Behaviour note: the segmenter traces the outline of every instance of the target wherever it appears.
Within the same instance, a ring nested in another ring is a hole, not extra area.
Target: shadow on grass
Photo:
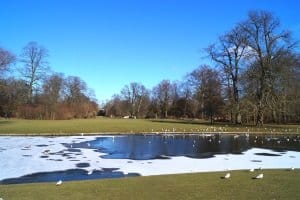
[[[0,120],[0,126],[4,125],[13,124],[15,122],[6,120],[4,121]]]
[[[201,121],[203,122],[191,120],[176,120],[160,119],[155,120],[155,119],[153,120],[149,120],[152,122],[163,123],[168,123],[183,124],[196,124],[201,125],[210,124],[206,122]]]

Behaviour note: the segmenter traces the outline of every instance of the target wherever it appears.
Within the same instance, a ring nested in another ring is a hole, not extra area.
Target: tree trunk
[[[233,81],[233,90],[234,106],[234,123],[237,124],[241,124],[241,117],[240,110],[239,95],[237,85],[237,79],[234,75],[232,79]]]
[[[256,121],[256,126],[260,127],[263,126],[264,114],[263,108],[261,100],[260,100],[258,104],[258,107]]]

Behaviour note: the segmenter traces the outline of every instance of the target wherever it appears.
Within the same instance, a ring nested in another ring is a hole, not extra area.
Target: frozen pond
[[[0,136],[0,183],[3,184],[57,181],[79,180],[135,176],[200,172],[258,168],[300,168],[300,136],[274,136],[270,135],[260,136],[238,135],[226,135],[218,134],[204,135],[126,135],[92,136],[50,137],[24,137]]]

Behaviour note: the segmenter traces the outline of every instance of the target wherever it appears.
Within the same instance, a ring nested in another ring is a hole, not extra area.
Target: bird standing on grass
[[[259,175],[254,178],[256,179],[262,179],[263,177],[263,173],[259,174]]]
[[[59,180],[56,184],[56,186],[58,186],[62,185],[62,180]]]
[[[232,174],[228,173],[224,176],[225,179],[229,179],[231,175]]]

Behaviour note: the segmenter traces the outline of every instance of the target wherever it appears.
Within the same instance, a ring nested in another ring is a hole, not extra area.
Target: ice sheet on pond
[[[109,138],[114,142],[120,137],[128,137],[126,136],[87,136],[55,137],[15,137],[1,136],[0,141],[0,180],[15,178],[37,173],[58,172],[77,169],[84,170],[88,173],[92,171],[100,171],[104,169],[115,169],[114,172],[120,172],[121,177],[127,174],[138,174],[143,176],[154,175],[183,173],[216,171],[257,168],[289,168],[291,167],[300,168],[300,153],[297,151],[286,150],[282,149],[275,152],[271,149],[266,149],[254,147],[242,151],[242,153],[213,153],[213,156],[201,159],[183,155],[161,155],[157,158],[145,159],[110,158],[107,150],[99,148],[94,148],[94,142],[101,138]],[[154,140],[145,148],[155,144]],[[61,179],[57,173],[57,180]],[[81,144],[86,144],[86,147],[82,147]],[[197,146],[193,148],[201,148]]]

